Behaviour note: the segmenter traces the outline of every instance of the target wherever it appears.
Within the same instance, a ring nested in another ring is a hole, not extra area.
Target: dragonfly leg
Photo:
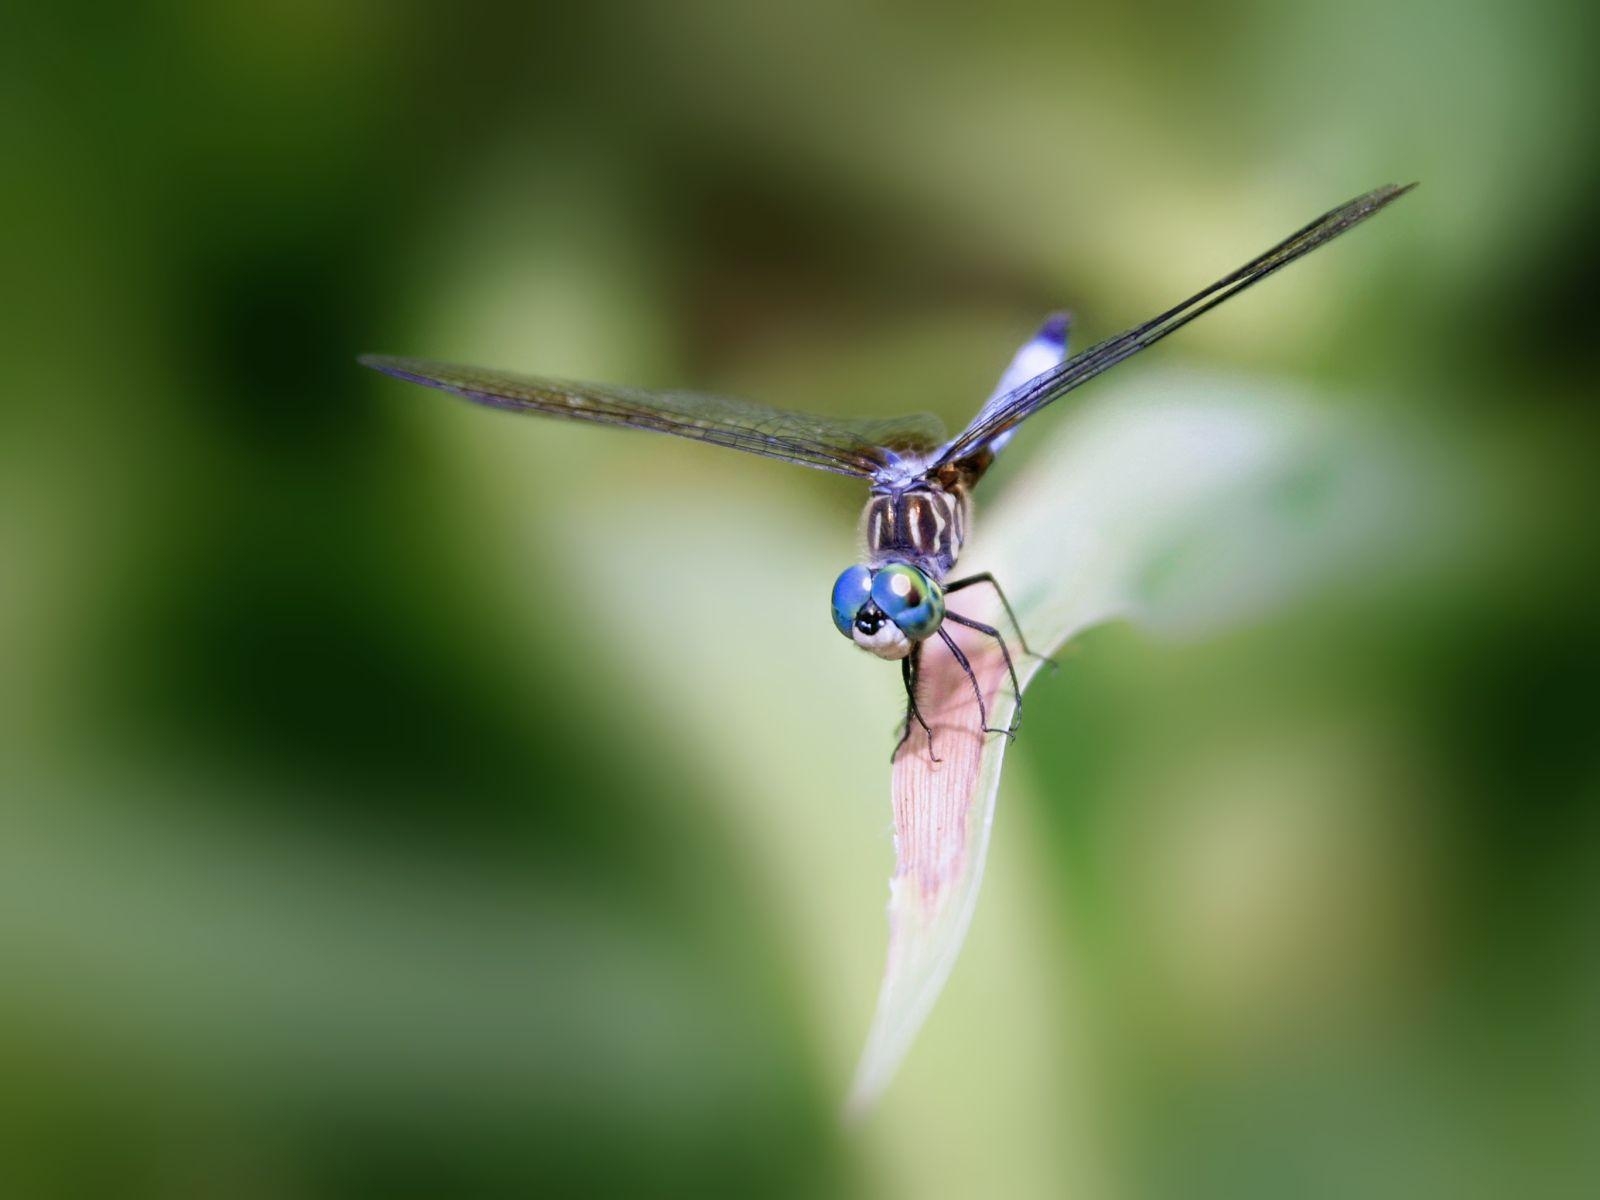
[[[939,635],[966,674],[973,688],[979,709],[981,730],[986,733],[993,732],[1004,733],[1009,738],[1014,737],[1014,729],[1004,729],[997,727],[989,727],[987,723],[987,711],[980,686],[968,659],[948,632],[941,627],[938,631]],[[968,624],[964,619],[958,619],[957,623]],[[947,612],[946,620],[953,616]]]
[[[1048,664],[1053,668],[1057,666],[1055,660],[1033,651],[1027,642],[1021,626],[1008,599],[1003,590],[990,572],[981,572],[944,585],[943,590],[947,595],[978,584],[987,584],[993,588],[1018,636],[1019,644],[1025,653]]]
[[[1022,690],[1005,639],[995,628],[955,613],[946,611],[946,619],[993,638],[999,646],[1011,680],[1016,698],[1015,711],[1009,728],[1004,732],[1013,737],[1020,722],[1022,703]]]
[[[901,736],[891,756],[892,763],[910,735],[913,718],[921,726],[927,738],[930,758],[935,762],[941,761],[933,752],[933,738],[931,729],[919,711],[916,698],[916,689],[918,680],[922,647],[920,643],[913,647],[911,654],[901,660],[903,681],[907,692],[908,706]]]

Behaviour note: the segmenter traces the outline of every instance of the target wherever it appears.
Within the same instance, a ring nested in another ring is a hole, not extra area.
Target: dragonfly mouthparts
[[[874,606],[870,605],[858,613],[853,626],[863,634],[869,636],[876,634],[882,625],[887,621],[887,616]]]

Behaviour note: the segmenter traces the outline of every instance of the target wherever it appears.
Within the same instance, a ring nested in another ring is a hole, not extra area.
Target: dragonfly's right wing
[[[1156,342],[1206,312],[1362,222],[1416,185],[1387,185],[1356,198],[1328,212],[1245,265],[1153,319],[1083,351],[1004,394],[992,397],[967,428],[942,450],[935,466],[955,462],[997,445],[1016,426],[1043,407]]]
[[[360,358],[362,364],[401,379],[437,388],[485,405],[575,420],[658,431],[841,474],[870,478],[895,464],[901,456],[928,454],[942,443],[946,435],[937,417],[927,414],[878,420],[842,420],[773,408],[738,399],[685,392],[658,392],[524,376],[507,372],[414,359],[367,355]]]

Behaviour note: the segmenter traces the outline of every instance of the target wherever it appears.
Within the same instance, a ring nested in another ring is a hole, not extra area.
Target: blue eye
[[[907,637],[914,641],[920,641],[932,636],[942,623],[945,613],[942,589],[920,570],[907,564],[897,563],[881,568],[871,583],[871,599]]]
[[[856,565],[846,569],[838,578],[833,588],[831,607],[834,624],[845,637],[852,637],[852,627],[857,615],[871,597],[873,577],[871,570],[863,565]]]

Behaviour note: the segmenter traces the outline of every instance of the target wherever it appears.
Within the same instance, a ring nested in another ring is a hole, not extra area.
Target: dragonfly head
[[[860,564],[847,568],[837,579],[832,592],[832,618],[840,633],[879,657],[892,660],[907,657],[914,645],[934,635],[945,616],[943,591],[939,584],[919,568],[906,563],[892,563],[877,569]]]

